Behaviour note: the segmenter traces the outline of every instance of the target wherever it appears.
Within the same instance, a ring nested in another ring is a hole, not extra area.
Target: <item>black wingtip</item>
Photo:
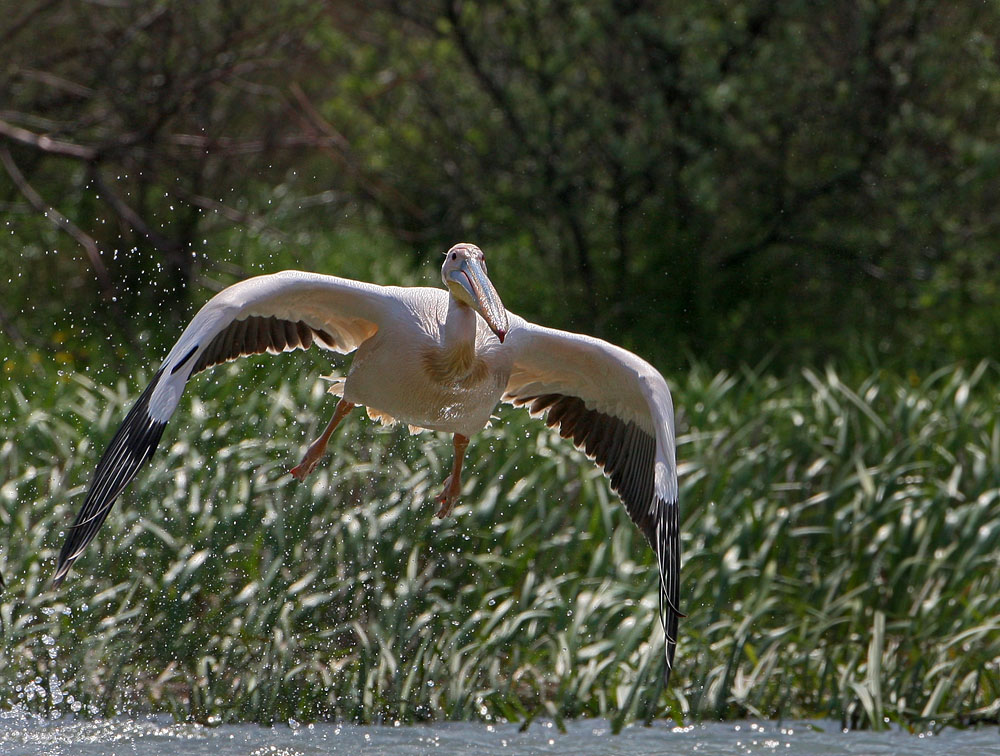
[[[161,438],[165,423],[154,420],[149,413],[149,405],[152,394],[163,371],[156,374],[151,382],[127,414],[98,463],[83,505],[77,515],[60,552],[52,582],[53,590],[60,586],[75,561],[95,536],[118,496],[153,453]]]
[[[59,588],[67,575],[72,564],[72,559],[64,564],[57,565],[57,569],[50,582],[50,588],[54,590]]]
[[[676,639],[667,635],[665,639],[663,673],[663,681],[664,687],[668,687],[673,669],[674,665],[674,661],[677,643]],[[663,631],[666,633],[666,626]],[[661,622],[664,620],[661,616]]]
[[[657,497],[654,510],[657,514],[650,540],[657,558],[660,576],[659,607],[660,618],[665,637],[664,660],[664,685],[668,684],[674,664],[680,619],[687,616],[678,609],[680,583],[679,578],[680,568],[679,508],[676,501],[669,502]]]

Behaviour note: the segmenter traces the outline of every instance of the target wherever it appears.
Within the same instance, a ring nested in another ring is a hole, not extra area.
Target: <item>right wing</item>
[[[348,354],[373,335],[386,319],[402,316],[399,301],[389,288],[326,275],[286,270],[277,274],[255,277],[226,288],[202,307],[182,334],[128,414],[99,461],[85,499],[59,555],[53,582],[57,587],[100,528],[118,496],[153,453],[189,377],[207,368],[249,354],[285,352],[312,346]]]
[[[558,429],[562,437],[570,439],[605,471],[613,490],[618,493],[630,518],[646,536],[657,558],[660,579],[659,612],[664,634],[664,680],[668,683],[675,656],[679,619],[684,616],[679,609],[681,553],[673,403],[669,389],[661,373],[635,354],[597,338],[546,328],[512,317],[506,344],[514,362],[503,400],[527,408],[533,416],[545,415],[545,423]]]

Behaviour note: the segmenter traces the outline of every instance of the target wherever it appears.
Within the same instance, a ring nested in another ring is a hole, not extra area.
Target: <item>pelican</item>
[[[53,582],[57,587],[96,534],[119,495],[153,453],[190,377],[208,368],[249,354],[286,352],[315,346],[341,353],[356,352],[344,382],[334,386],[340,397],[329,423],[290,473],[302,481],[323,457],[330,435],[355,406],[364,406],[372,416],[453,435],[454,461],[437,502],[437,517],[447,517],[459,497],[464,456],[471,436],[484,427],[500,401],[527,408],[597,462],[655,552],[659,570],[659,616],[664,632],[664,680],[669,681],[677,640],[680,549],[673,407],[668,385],[656,368],[629,351],[599,339],[535,325],[506,310],[488,276],[484,253],[474,244],[461,243],[448,250],[440,275],[446,291],[437,288],[381,286],[322,274],[289,271],[249,278],[218,293],[195,315],[126,416],[97,465],[88,491],[59,555]]]

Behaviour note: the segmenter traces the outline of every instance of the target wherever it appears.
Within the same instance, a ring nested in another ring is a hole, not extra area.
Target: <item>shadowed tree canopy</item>
[[[997,293],[1000,80],[997,47],[1000,12],[994,4],[944,4],[914,0],[816,2],[647,3],[616,0],[515,2],[311,2],[88,5],[41,1],[27,4],[0,36],[8,55],[0,77],[0,201],[19,224],[19,243],[78,249],[46,269],[73,274],[75,298],[131,292],[116,305],[131,312],[200,276],[240,274],[212,245],[232,242],[232,227],[284,234],[334,234],[359,221],[399,239],[418,266],[458,239],[472,239],[488,250],[492,270],[510,308],[549,323],[608,336],[666,363],[688,352],[723,362],[755,361],[780,348],[817,360],[867,342],[888,352],[979,356],[1000,337],[989,306]],[[275,214],[271,203],[279,191],[295,212]]]

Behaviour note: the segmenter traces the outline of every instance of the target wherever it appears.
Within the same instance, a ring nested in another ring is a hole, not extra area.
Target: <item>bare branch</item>
[[[290,135],[268,140],[262,139],[239,139],[228,137],[210,137],[197,134],[172,134],[166,138],[172,144],[181,147],[190,147],[200,155],[210,150],[213,154],[232,155],[245,155],[262,153],[271,148],[290,149],[296,148],[307,149],[338,147],[340,142],[335,138],[311,135]]]
[[[352,176],[359,181],[364,189],[374,197],[387,196],[404,208],[413,218],[423,219],[423,210],[412,202],[394,187],[359,169],[358,162],[353,155],[350,144],[346,137],[321,115],[298,84],[292,83],[290,90],[307,126],[320,132],[326,137],[316,137],[317,142],[321,148],[337,162],[349,170]]]
[[[33,147],[46,153],[64,156],[86,161],[96,160],[97,152],[94,148],[60,140],[50,138],[13,125],[4,121],[0,121],[0,135],[20,144]]]
[[[5,145],[0,147],[0,161],[16,187],[32,206],[60,230],[68,234],[82,246],[94,270],[103,293],[109,297],[113,294],[114,288],[107,270],[102,260],[96,241],[53,207],[47,204],[37,192],[27,181],[14,161],[9,149]]]
[[[0,43],[6,44],[21,32],[20,31],[30,24],[36,21],[40,15],[61,2],[63,0],[45,0],[35,7],[30,9],[25,12],[9,26],[3,35],[0,39]]]
[[[64,130],[64,123],[35,113],[28,113],[3,109],[0,109],[0,121],[6,121],[11,124],[19,124],[23,127],[27,127],[42,132],[52,132]]]
[[[259,232],[264,231],[275,236],[284,238],[285,234],[271,226],[265,221],[252,214],[239,211],[211,198],[189,192],[178,186],[174,191],[175,196],[192,206],[214,213],[236,224],[245,226]]]
[[[451,25],[458,48],[470,69],[485,91],[499,110],[517,138],[527,149],[532,147],[528,132],[522,123],[505,91],[486,69],[485,65],[467,31],[462,23],[460,7],[451,0],[446,4],[446,16]]]
[[[17,76],[29,80],[33,80],[60,91],[83,98],[89,98],[95,94],[93,89],[50,72],[24,68],[20,68],[15,71]]]
[[[155,231],[116,193],[104,179],[99,171],[95,169],[90,173],[100,193],[107,201],[115,213],[135,230],[162,251],[176,251],[179,245]]]

